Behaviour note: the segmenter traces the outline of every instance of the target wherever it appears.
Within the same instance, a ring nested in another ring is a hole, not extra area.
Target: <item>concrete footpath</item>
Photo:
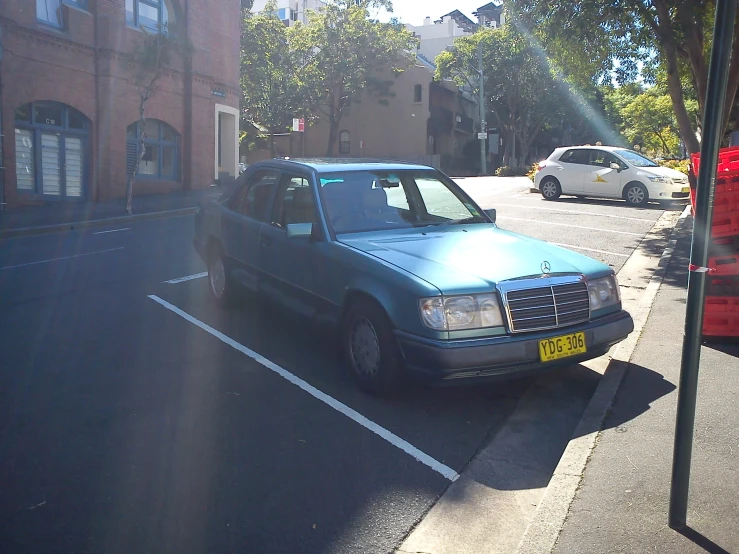
[[[707,343],[702,350],[688,519],[689,530],[681,534],[667,527],[667,518],[678,383],[683,335],[691,224],[683,231],[650,315],[592,455],[553,551],[559,554],[664,552],[668,553],[739,552],[739,344]],[[645,401],[650,403],[650,410],[642,411]]]
[[[4,238],[57,232],[88,227],[94,227],[176,215],[186,215],[192,213],[199,200],[221,196],[226,187],[215,186],[205,189],[165,194],[138,196],[133,197],[133,215],[125,215],[125,198],[95,203],[73,202],[53,202],[35,206],[26,206],[10,210],[0,211],[0,238]]]

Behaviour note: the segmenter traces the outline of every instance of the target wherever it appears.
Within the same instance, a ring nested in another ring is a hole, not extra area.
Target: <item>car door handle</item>
[[[563,171],[564,168],[562,167],[558,167],[557,168],[559,171]]]

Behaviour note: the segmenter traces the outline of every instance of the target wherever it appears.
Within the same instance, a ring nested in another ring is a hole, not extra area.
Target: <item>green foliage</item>
[[[392,4],[387,0],[333,0],[318,12],[311,14],[307,25],[298,24],[290,27],[287,33],[289,45],[302,65],[299,79],[307,104],[329,123],[330,130],[327,151],[328,156],[333,156],[338,137],[339,123],[349,107],[367,97],[371,97],[385,104],[392,95],[393,78],[411,63],[417,40],[398,22],[385,23],[371,19],[369,9],[382,8],[392,11]]]
[[[292,120],[304,107],[304,94],[299,79],[299,67],[300,61],[291,48],[288,41],[287,28],[276,15],[276,3],[270,2],[262,13],[254,14],[245,10],[241,30],[241,65],[242,117],[245,131],[249,132],[248,127],[268,129],[270,136],[270,146],[274,155],[274,134],[287,131]]]
[[[676,170],[688,175],[688,168],[690,160],[687,159],[683,160],[663,160],[659,162],[660,166]]]
[[[638,144],[648,155],[664,157],[678,157],[682,153],[679,127],[675,115],[671,98],[658,86],[643,89],[637,85],[615,88],[610,86],[603,89],[612,125],[618,129],[626,143],[631,146]],[[695,100],[685,99],[685,106],[692,118],[698,116],[698,106]]]
[[[641,75],[648,84],[662,85],[671,102],[680,134],[689,152],[696,152],[699,146],[695,133],[704,109],[715,0],[697,0],[689,2],[676,2],[672,0],[589,0],[585,2],[560,2],[548,0],[508,0],[507,5],[517,23],[534,33],[550,57],[555,60],[568,80],[586,87],[588,82],[595,84],[609,84],[614,77],[621,84],[633,82]],[[727,91],[724,129],[739,86],[739,36],[735,36]],[[693,117],[691,100],[697,100],[699,118]]]
[[[500,177],[523,176],[529,176],[530,167],[522,166],[514,167],[506,166],[502,166],[495,170],[495,175]]]
[[[499,128],[504,140],[504,162],[507,166],[512,158],[526,160],[530,147],[541,137],[549,143],[559,141],[564,133],[565,121],[568,128],[574,129],[574,124],[584,130],[586,120],[593,118],[587,98],[572,93],[567,83],[560,79],[556,69],[541,49],[533,36],[520,30],[514,24],[507,24],[498,28],[479,31],[474,35],[455,40],[453,49],[441,53],[436,59],[436,79],[452,79],[460,86],[468,85],[479,91],[479,80],[473,68],[478,66],[479,47],[482,49],[486,108],[494,117],[490,124]],[[520,148],[514,155],[513,149],[514,135]]]
[[[535,176],[538,171],[539,162],[534,162],[528,170],[526,174],[527,177],[533,182],[535,178]]]

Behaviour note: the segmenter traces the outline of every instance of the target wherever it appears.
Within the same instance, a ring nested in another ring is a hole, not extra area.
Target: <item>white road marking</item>
[[[1,267],[0,270],[12,269],[57,261],[99,254],[115,251],[121,250],[126,247],[119,247],[117,248],[107,249],[105,250],[68,256],[45,260],[14,265],[12,266]]]
[[[168,284],[176,284],[193,280],[203,278],[208,276],[207,272],[203,272],[201,273],[195,274],[162,282]]]
[[[527,209],[547,211],[576,214],[581,215],[591,215],[632,221],[645,222],[654,224],[656,220],[614,215],[588,211],[574,210],[554,208],[527,206],[519,204],[514,204],[496,203],[497,206],[512,207],[524,209]]]
[[[511,217],[510,216],[498,215],[497,218],[500,219],[529,222],[542,224],[577,228],[586,230],[597,231],[634,236],[642,237],[645,233],[637,233],[604,229],[570,224],[551,222],[530,219]]]
[[[228,345],[247,356],[266,368],[275,373],[354,421],[387,441],[451,481],[455,481],[459,476],[456,471],[431,457],[388,430],[375,423],[351,408],[326,394],[274,363],[199,320],[175,306],[154,295],[149,295],[149,298]]]
[[[631,254],[616,253],[602,250],[583,247],[565,244],[560,243],[550,242],[551,244],[567,248],[586,251],[600,253],[602,254],[615,256],[628,258]]]
[[[93,235],[105,234],[112,233],[121,232],[130,230],[130,228],[122,228],[120,229],[110,230],[94,232]]]

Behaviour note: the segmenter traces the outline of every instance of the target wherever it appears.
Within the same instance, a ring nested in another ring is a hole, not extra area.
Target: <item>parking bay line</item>
[[[411,456],[421,463],[453,482],[459,478],[458,473],[451,468],[434,459],[395,434],[375,423],[351,408],[319,390],[293,374],[215,329],[197,319],[186,312],[155,295],[148,295],[150,299],[245,355],[263,366],[349,418]]]
[[[550,244],[567,248],[592,252],[599,253],[606,255],[616,256],[621,257],[628,258],[631,256],[628,254],[618,253],[601,250],[571,245],[560,243],[550,242]]]
[[[162,282],[165,284],[176,284],[193,280],[203,278],[208,276],[207,272],[199,273],[187,276],[166,281]]]
[[[598,231],[625,235],[642,237],[645,233],[637,233],[605,229],[569,224],[544,221],[531,219],[519,218],[501,215],[497,215],[497,219],[504,219],[516,221],[520,221],[559,226],[569,227],[587,230]]]
[[[120,232],[127,231],[131,229],[129,228],[122,228],[120,229],[109,230],[103,231],[94,232],[91,234],[95,235],[106,234]]]
[[[496,203],[496,206],[513,207],[515,208],[539,210],[544,211],[549,211],[563,213],[569,213],[581,215],[589,215],[633,221],[644,222],[654,224],[655,220],[614,215],[588,211],[574,210],[551,208],[528,206],[517,204]]]
[[[10,266],[0,267],[0,270],[12,269],[57,261],[99,254],[115,251],[121,250],[126,247],[118,247],[115,248],[92,252],[62,257],[46,260],[32,262]]]

